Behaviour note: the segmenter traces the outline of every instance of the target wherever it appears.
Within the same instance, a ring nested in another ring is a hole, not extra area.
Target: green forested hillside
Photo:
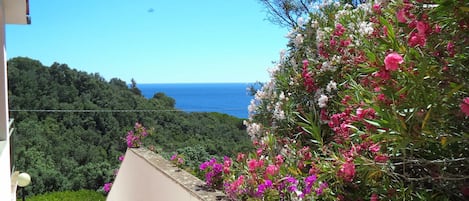
[[[52,191],[87,189],[97,189],[112,178],[113,171],[118,165],[118,158],[126,149],[124,137],[137,121],[142,123],[145,127],[154,129],[153,135],[147,138],[145,143],[165,152],[179,151],[196,160],[203,160],[212,155],[231,155],[251,148],[250,141],[245,131],[242,120],[228,115],[216,113],[185,113],[174,108],[175,100],[159,92],[151,99],[144,98],[133,82],[129,88],[126,82],[116,78],[107,81],[98,74],[92,74],[72,69],[65,64],[54,63],[49,67],[45,67],[38,61],[27,58],[15,58],[8,61],[8,73],[10,118],[15,118],[16,137],[15,144],[16,170],[25,171],[32,175],[33,182],[28,191],[35,194]]]

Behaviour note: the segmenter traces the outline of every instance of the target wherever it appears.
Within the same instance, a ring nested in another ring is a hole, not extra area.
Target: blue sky
[[[246,82],[265,81],[269,79],[267,69],[272,67],[272,62],[278,60],[280,50],[286,48],[287,39],[283,36],[289,31],[267,21],[263,6],[256,0],[185,0],[179,1],[165,0],[47,0],[30,0],[30,14],[33,22],[30,26],[18,25],[8,25],[6,29],[7,52],[8,57],[25,56],[41,61],[44,65],[49,66],[54,62],[67,64],[72,68],[91,73],[98,73],[106,79],[116,77],[128,82],[133,78],[139,83],[197,83],[220,82]]]

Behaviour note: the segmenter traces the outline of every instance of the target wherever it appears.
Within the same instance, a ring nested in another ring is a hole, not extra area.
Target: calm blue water
[[[148,98],[152,98],[155,93],[162,92],[176,100],[176,108],[180,109],[187,112],[215,112],[224,113],[241,118],[248,118],[248,106],[252,97],[248,95],[246,88],[252,84],[240,83],[216,83],[202,84],[196,83],[198,84],[138,84],[138,88],[141,90],[143,95]]]

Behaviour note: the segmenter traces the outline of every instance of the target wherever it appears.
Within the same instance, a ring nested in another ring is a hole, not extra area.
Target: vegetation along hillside
[[[72,69],[65,64],[54,63],[49,67],[43,66],[39,61],[27,58],[13,58],[8,63],[9,99],[10,117],[15,120],[16,135],[15,150],[16,170],[28,172],[32,176],[33,184],[26,189],[31,195],[54,191],[89,189],[96,190],[112,178],[114,169],[118,167],[118,158],[126,149],[124,138],[127,131],[131,129],[136,122],[140,122],[146,127],[152,129],[151,135],[145,139],[145,144],[158,150],[167,156],[175,152],[189,156],[186,158],[188,165],[196,164],[213,156],[231,156],[237,152],[250,150],[251,144],[241,120],[228,115],[216,113],[185,113],[174,108],[175,100],[159,92],[151,99],[144,98],[134,81],[130,87],[122,80],[115,78],[107,81],[98,74],[92,74]]]

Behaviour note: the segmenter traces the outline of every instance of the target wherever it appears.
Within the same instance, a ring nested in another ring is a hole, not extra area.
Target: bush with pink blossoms
[[[181,168],[184,164],[184,156],[177,153],[176,153],[172,155],[170,159],[171,163],[175,165],[176,167]]]
[[[206,184],[208,186],[216,189],[221,188],[223,179],[223,171],[224,169],[223,164],[217,162],[216,158],[212,158],[212,159],[201,164],[199,168],[203,172],[204,172]]]
[[[127,135],[126,136],[126,143],[128,148],[136,148],[141,146],[143,138],[147,136],[148,134],[148,133],[145,127],[143,127],[139,122],[135,123],[133,130],[128,131]]]
[[[149,135],[149,131],[141,124],[137,122],[136,122],[133,129],[127,132],[126,139],[126,144],[128,148],[136,148],[141,146],[142,145],[142,141],[145,137]],[[109,182],[104,184],[103,188],[102,188],[105,194],[109,193],[111,189],[113,184],[112,182]],[[118,160],[122,163],[125,159],[125,155],[118,156]],[[115,169],[114,171],[114,175],[112,176],[116,177],[118,173],[119,169]]]
[[[223,188],[228,196],[234,200],[397,200],[468,200],[469,178],[469,73],[469,18],[468,5],[465,1],[453,0],[431,1],[399,1],[379,1],[353,6],[334,3],[316,4],[318,9],[311,13],[309,21],[296,27],[290,34],[289,49],[271,72],[272,79],[256,93],[250,107],[251,115],[245,123],[257,150],[252,153],[239,155],[231,164],[227,172],[217,171],[216,177],[224,180],[215,186]]]

